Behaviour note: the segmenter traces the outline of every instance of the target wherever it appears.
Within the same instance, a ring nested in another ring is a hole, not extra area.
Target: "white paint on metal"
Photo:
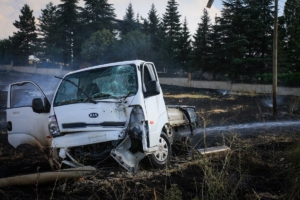
[[[225,151],[229,151],[230,149],[228,146],[224,145],[222,146],[211,147],[207,148],[199,149],[197,150],[202,154],[207,154],[221,152]]]

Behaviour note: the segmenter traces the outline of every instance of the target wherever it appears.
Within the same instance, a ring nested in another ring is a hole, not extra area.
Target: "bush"
[[[281,73],[277,75],[278,80],[278,84],[284,86],[299,87],[300,85],[300,73],[298,72],[296,73],[288,72],[286,73]],[[258,74],[255,76],[259,83],[266,84],[272,84],[273,80],[273,74],[271,73],[265,73],[263,74]]]

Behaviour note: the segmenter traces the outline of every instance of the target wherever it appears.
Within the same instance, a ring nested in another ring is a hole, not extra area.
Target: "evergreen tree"
[[[300,70],[300,36],[299,38],[300,32],[300,2],[297,0],[287,0],[285,4],[284,11],[284,16],[286,28],[287,44],[286,50],[289,58],[291,60],[292,64],[289,68],[291,71],[295,72],[295,71],[299,72]]]
[[[59,47],[62,49],[62,61],[64,64],[68,64],[72,66],[74,65],[74,58],[79,59],[80,57],[81,41],[78,40],[79,34],[78,35],[79,17],[79,9],[77,5],[78,1],[79,0],[61,0],[62,4],[57,5],[58,13],[57,11],[58,17],[58,31],[60,35]]]
[[[142,19],[139,14],[140,13],[137,13],[136,18],[136,25],[138,30],[141,30],[142,25],[140,21],[140,19]]]
[[[26,4],[22,7],[21,12],[22,15],[19,15],[19,21],[15,21],[13,24],[19,31],[18,32],[14,32],[12,37],[10,37],[11,40],[13,45],[14,53],[14,58],[15,64],[27,64],[29,55],[30,55],[34,54],[34,50],[37,36],[35,22],[35,18],[33,15],[33,10],[30,10],[30,7]]]
[[[141,29],[143,33],[149,35],[149,21],[145,18],[142,17],[143,25],[142,23],[142,28]]]
[[[4,65],[11,64],[12,58],[13,58],[12,55],[12,44],[10,40],[8,39],[2,39],[4,40],[0,40],[0,65]]]
[[[223,55],[223,51],[222,48],[224,48],[221,41],[222,41],[222,28],[220,25],[220,19],[219,17],[215,17],[215,24],[211,26],[211,31],[209,31],[207,43],[209,50],[207,54],[207,64],[208,68],[205,69],[210,72],[215,76],[213,78],[215,81],[216,77],[216,73],[222,74],[221,73],[225,74],[227,73],[224,69],[220,63],[224,63],[225,59]]]
[[[178,43],[181,33],[180,34],[181,29],[180,16],[178,11],[178,6],[179,6],[176,0],[168,0],[167,5],[166,11],[163,15],[163,23],[164,29],[166,33],[166,43],[165,45],[169,53],[169,57],[168,59],[173,67],[175,67],[176,63],[175,63],[178,51]]]
[[[208,40],[212,30],[211,29],[211,22],[210,18],[206,9],[204,9],[203,12],[203,16],[201,17],[201,21],[198,25],[198,27],[194,36],[193,37],[194,39],[193,44],[193,48],[192,67],[195,69],[200,70],[202,74],[203,73],[209,69],[208,66],[208,56],[210,52],[210,48]]]
[[[179,45],[178,58],[177,56],[178,61],[183,69],[189,72],[190,72],[191,68],[189,67],[190,65],[190,60],[192,47],[191,46],[191,41],[190,37],[191,37],[188,27],[187,21],[185,17],[184,21],[183,26],[179,40]]]
[[[222,41],[221,39],[222,47],[222,52],[224,60],[223,67],[224,65],[224,71],[226,71],[231,79],[235,81],[243,77],[248,76],[250,71],[247,67],[247,63],[245,58],[246,52],[246,47],[249,43],[246,36],[245,37],[245,32],[247,24],[245,18],[248,17],[244,14],[245,12],[245,8],[243,4],[242,5],[242,0],[224,0],[223,3],[224,8],[221,12],[220,25],[222,29]]]
[[[143,19],[144,21],[144,29],[146,34],[153,35],[157,35],[159,30],[160,23],[160,19],[157,13],[157,11],[154,4],[152,4],[151,7],[150,11],[148,13],[148,17],[147,19]]]
[[[52,1],[50,3],[46,5],[46,8],[41,10],[42,13],[40,17],[38,18],[39,22],[39,27],[38,29],[40,37],[41,35],[40,42],[40,50],[43,54],[41,58],[43,58],[51,61],[52,62],[60,61],[60,55],[62,51],[58,46],[58,45],[60,38],[59,31],[57,24],[57,7],[53,5]]]
[[[245,22],[247,25],[245,28],[245,32],[244,34],[249,42],[246,47],[247,49],[246,56],[247,70],[252,72],[252,74],[258,73],[259,74],[266,72],[266,70],[272,69],[272,64],[271,60],[272,56],[272,43],[273,25],[273,21],[274,21],[272,16],[273,12],[271,7],[273,2],[272,0],[245,0],[245,10],[243,15],[245,15]]]
[[[173,42],[178,41],[178,40],[180,36],[181,25],[180,20],[181,15],[179,15],[178,8],[179,4],[175,1],[177,0],[168,0],[168,2],[165,14],[163,16],[163,20],[164,26],[166,30],[167,35]]]
[[[287,40],[287,31],[286,27],[285,18],[284,16],[280,16],[279,18],[278,16],[278,73],[282,73],[286,72],[291,69],[292,64],[292,60],[290,58],[289,60],[288,52],[289,52]]]
[[[85,6],[82,12],[83,22],[87,25],[85,26],[84,27],[85,31],[85,35],[89,37],[90,35],[99,30],[106,29],[110,31],[111,32],[113,32],[114,28],[113,20],[115,19],[116,15],[114,11],[113,5],[108,3],[108,0],[84,0],[85,2]]]
[[[123,22],[121,24],[121,33],[122,35],[126,35],[128,33],[137,29],[138,28],[137,23],[137,22],[134,16],[135,16],[135,14],[131,3],[127,6],[126,13],[124,17],[123,18]]]
[[[162,61],[164,60],[163,55],[161,52],[162,50],[162,45],[164,41],[165,35],[161,25],[161,22],[154,4],[153,3],[146,19],[143,19],[143,28],[142,30],[145,34],[150,36],[151,43],[151,47],[153,54],[153,62],[157,64],[158,67],[162,66]]]

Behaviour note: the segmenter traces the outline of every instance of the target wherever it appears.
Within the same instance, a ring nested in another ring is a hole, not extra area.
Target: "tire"
[[[162,132],[159,139],[159,149],[155,152],[152,154],[148,156],[149,160],[150,163],[152,167],[161,169],[164,168],[169,162],[171,154],[172,155],[170,142],[169,142],[168,138],[164,132]]]

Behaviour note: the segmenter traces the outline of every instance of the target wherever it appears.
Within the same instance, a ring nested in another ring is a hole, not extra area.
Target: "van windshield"
[[[58,106],[63,105],[76,103],[89,102],[87,95],[93,100],[111,99],[116,99],[128,96],[131,96],[136,94],[138,86],[137,85],[137,78],[136,69],[135,65],[120,65],[116,66],[106,67],[84,71],[68,75],[64,79],[61,83],[55,97],[54,102],[54,106]]]

